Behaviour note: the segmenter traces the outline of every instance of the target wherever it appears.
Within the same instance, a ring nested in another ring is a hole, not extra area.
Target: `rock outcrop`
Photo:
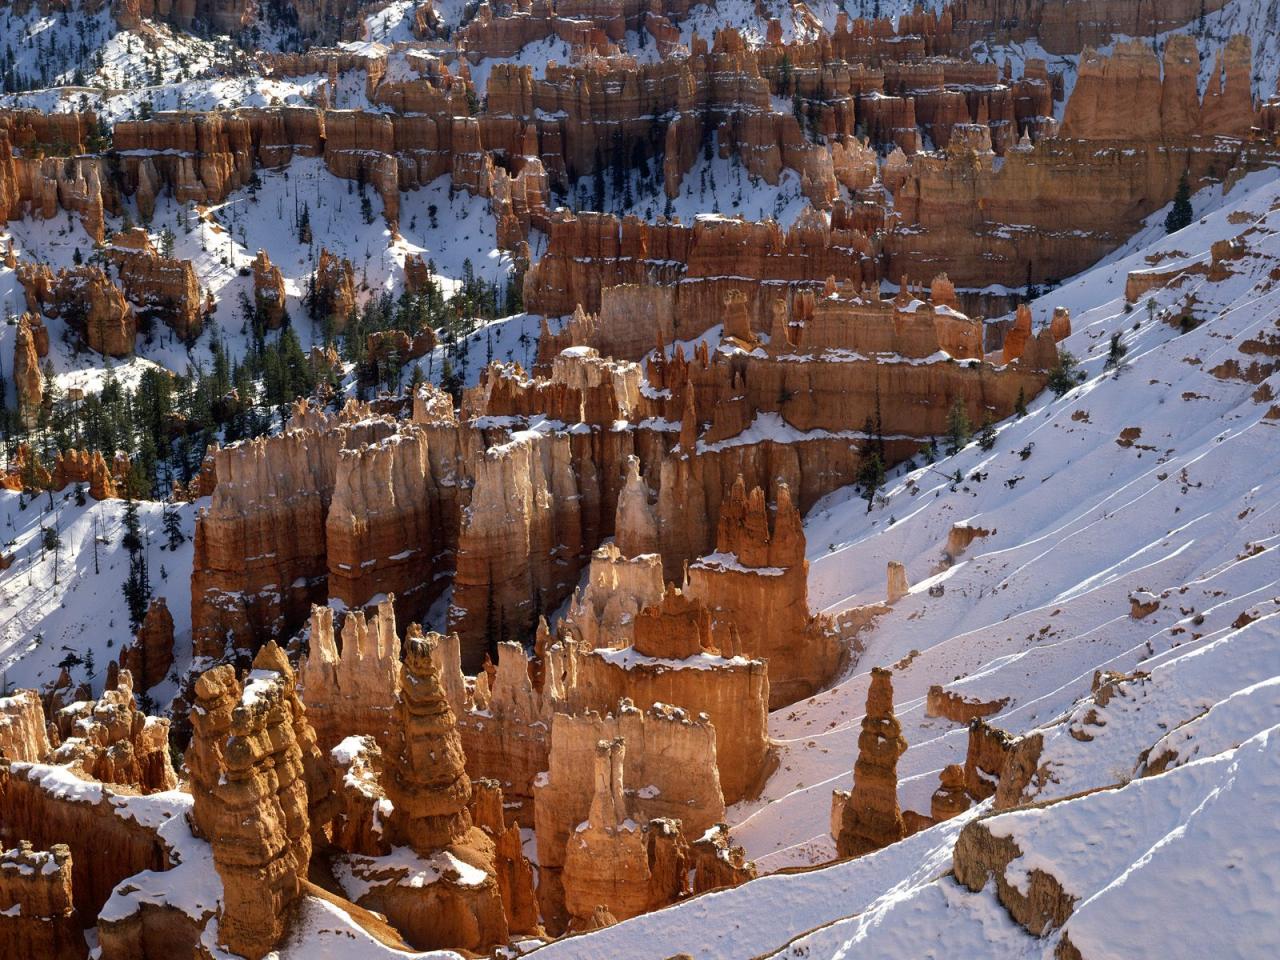
[[[143,621],[133,641],[120,652],[119,664],[121,669],[129,671],[144,693],[164,680],[174,664],[174,622],[164,597],[157,597],[150,603]]]
[[[39,354],[36,330],[44,330],[43,322],[34,314],[23,314],[18,321],[17,335],[15,339],[12,371],[19,418],[25,427],[32,428],[38,423],[45,395],[44,377],[39,365]],[[48,350],[47,331],[44,336],[45,354]]]
[[[15,849],[0,851],[0,942],[9,956],[39,958],[50,960],[80,960],[87,956],[88,950],[74,905],[72,893],[72,853],[66,845],[58,844],[47,851],[34,849],[30,843],[24,842]]]
[[[716,750],[719,778],[726,802],[733,803],[757,793],[771,767],[767,723],[769,680],[764,662],[734,654],[734,649],[723,649],[712,639],[712,618],[704,603],[673,589],[637,615],[631,648],[583,650],[568,640],[547,650],[546,684],[563,689],[563,697],[578,712],[589,710],[604,713],[625,697],[641,708],[667,703],[710,719],[716,731]],[[725,630],[726,639],[731,642],[737,631]]]
[[[40,695],[34,690],[19,690],[14,693],[0,699],[0,755],[11,761],[42,762],[51,749]]]
[[[395,728],[396,695],[401,686],[400,641],[397,633],[393,602],[389,599],[379,604],[373,616],[367,618],[362,610],[349,612],[342,622],[340,653],[335,642],[333,609],[313,605],[310,623],[310,654],[300,663],[299,680],[308,715],[322,750],[328,751],[352,735],[370,736],[384,749],[390,749]]]
[[[349,317],[356,305],[356,296],[353,267],[348,259],[339,257],[322,248],[319,255],[313,281],[314,292],[313,297],[315,315],[335,334],[340,334],[345,330]]]
[[[29,310],[50,317],[60,317],[77,333],[88,348],[106,356],[123,357],[132,354],[137,330],[137,318],[122,292],[99,267],[86,265],[63,269],[54,274],[46,267],[23,263],[19,265],[18,277],[23,285]]]
[[[677,821],[657,819],[641,824],[632,819],[625,796],[623,780],[625,741],[620,738],[597,743],[593,767],[594,790],[588,818],[569,838],[565,855],[564,878],[565,903],[573,925],[589,924],[598,906],[604,906],[612,916],[620,921],[665,906],[688,892],[689,853]]]
[[[145,321],[157,318],[172,330],[183,343],[193,343],[202,332],[204,303],[191,261],[161,256],[152,244],[146,231],[140,227],[115,234],[106,252],[108,260],[115,266],[124,295],[132,304],[138,317]]]
[[[872,669],[866,709],[859,738],[859,754],[854,768],[853,789],[843,812],[840,831],[836,839],[838,855],[842,857],[856,857],[876,850],[902,839],[907,834],[897,796],[897,761],[908,746],[901,734],[901,727],[893,713],[892,673],[879,667]]]
[[[251,960],[261,960],[282,940],[290,908],[302,894],[312,852],[311,828],[303,748],[308,735],[298,736],[307,721],[291,692],[293,677],[286,664],[279,670],[283,656],[271,645],[259,656],[260,667],[251,672],[242,688],[229,664],[214,668],[197,679],[192,713],[193,741],[186,755],[193,795],[192,824],[197,833],[209,841],[223,889],[223,906],[218,922],[219,943]]]
[[[779,484],[775,510],[768,509],[762,488],[748,489],[739,475],[721,506],[714,552],[689,565],[686,594],[705,604],[712,614],[717,639],[735,633],[734,652],[768,662],[770,710],[814,693],[836,673],[842,658],[842,645],[827,619],[809,614],[802,524],[787,485]]]
[[[443,689],[427,642],[414,638],[407,642],[400,689],[394,712],[394,749],[390,752],[385,790],[395,808],[388,824],[392,841],[412,848],[423,856],[464,840],[472,827],[468,805],[472,791],[454,715]]]
[[[284,278],[278,266],[272,264],[266,251],[260,249],[252,262],[254,306],[266,329],[277,329],[283,325],[286,315],[286,292]]]
[[[54,762],[67,765],[87,779],[124,785],[148,793],[174,789],[178,781],[169,758],[169,719],[148,716],[136,708],[130,671],[118,670],[114,688],[105,690],[98,700],[79,700],[59,710],[55,717],[60,744],[51,756]]]
[[[621,741],[628,747],[619,753],[623,782],[643,786],[625,793],[625,812],[638,824],[658,820],[679,820],[684,836],[699,837],[724,818],[724,802],[716,766],[716,737],[710,723],[669,707],[654,706],[643,712],[624,700],[609,715],[589,714],[578,716],[558,712],[553,718],[547,774],[537,784],[535,796],[535,834],[538,845],[539,882],[538,894],[544,921],[553,932],[564,928],[571,918],[565,903],[566,852],[579,824],[590,819],[597,786],[594,776],[597,743]],[[592,904],[587,880],[579,880],[580,901],[576,924],[581,925],[601,899]]]

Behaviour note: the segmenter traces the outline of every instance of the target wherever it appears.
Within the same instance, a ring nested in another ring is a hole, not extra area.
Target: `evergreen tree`
[[[995,447],[997,436],[989,414],[984,419],[979,435],[979,446],[984,451],[989,451]]]
[[[298,219],[298,234],[299,242],[306,245],[310,245],[312,241],[312,233],[310,221],[309,207],[305,202]]]
[[[163,515],[163,526],[169,550],[176,550],[186,539],[182,531],[180,518],[178,512],[170,506],[166,506]]]
[[[879,453],[873,445],[869,445],[868,449],[864,452],[860,462],[856,482],[867,504],[867,513],[871,511],[876,494],[883,485],[885,477],[885,468],[884,463]]]
[[[967,444],[971,435],[971,426],[962,401],[957,397],[951,406],[948,417],[948,444],[947,451],[948,455],[955,455]]]
[[[1121,336],[1120,332],[1114,332],[1110,339],[1108,359],[1105,364],[1105,369],[1112,369],[1118,367],[1127,353],[1128,349],[1121,341]]]
[[[1191,193],[1187,175],[1185,170],[1180,179],[1172,207],[1165,221],[1166,232],[1171,234],[1190,225],[1193,219],[1193,212],[1190,200]]]

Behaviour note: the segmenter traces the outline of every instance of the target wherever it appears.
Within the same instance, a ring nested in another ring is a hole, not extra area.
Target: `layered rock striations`
[[[11,761],[30,762],[42,762],[51,748],[40,695],[35,690],[19,690],[8,696],[0,698],[0,755]]]
[[[131,673],[125,669],[119,671],[114,688],[108,689],[96,700],[81,700],[62,708],[54,717],[60,743],[52,755],[53,761],[68,766],[87,779],[130,786],[147,793],[174,789],[178,781],[171,764],[169,749],[170,720],[146,715],[135,704]]]
[[[800,517],[786,485],[779,486],[775,510],[770,510],[760,487],[748,491],[739,476],[720,509],[715,551],[689,564],[687,594],[707,607],[714,619],[717,634],[734,634],[736,651],[767,663],[770,709],[809,696],[833,677],[841,662],[842,647],[829,621],[809,614],[806,583],[808,566],[804,556],[804,537]]]
[[[309,654],[301,661],[298,676],[304,702],[320,748],[328,751],[350,736],[370,736],[381,746],[388,748],[393,738],[396,695],[401,683],[400,646],[392,600],[379,603],[373,616],[367,618],[362,611],[351,611],[344,617],[340,634],[341,651],[335,641],[334,612],[330,607],[312,606]]]
[[[565,894],[568,850],[579,824],[590,819],[597,790],[595,758],[598,743],[626,743],[626,748],[610,759],[609,776],[613,778],[613,759],[618,759],[621,782],[641,786],[621,791],[624,814],[638,824],[656,820],[679,821],[683,835],[696,838],[724,818],[724,803],[716,762],[716,732],[709,722],[668,706],[654,706],[643,712],[628,701],[622,701],[608,714],[589,713],[579,716],[556,712],[553,722],[547,772],[539,781],[535,795],[535,833],[538,845],[539,883],[538,891],[543,917],[550,929],[561,929],[574,915],[580,924],[603,899],[587,904],[592,895],[586,887],[597,882],[581,876],[576,880],[580,894],[578,915],[566,909]],[[602,831],[618,824],[606,821],[598,821]],[[574,857],[582,864],[581,852]]]
[[[589,923],[596,910],[602,906],[616,919],[622,920],[657,909],[687,894],[689,862],[687,846],[675,821],[657,819],[640,825],[631,817],[624,792],[624,771],[625,740],[619,739],[597,742],[593,768],[594,789],[588,819],[569,838],[565,854],[564,887],[566,909],[572,919],[570,927]]]
[[[859,751],[854,770],[853,790],[844,808],[836,841],[838,854],[842,857],[861,856],[902,839],[907,834],[897,796],[897,761],[908,746],[901,734],[901,727],[893,713],[892,673],[881,668],[873,668],[866,709],[859,738]]]
[[[317,759],[314,735],[293,689],[294,677],[280,649],[270,644],[261,651],[242,686],[229,664],[214,668],[197,679],[191,720],[194,738],[186,756],[194,802],[191,815],[194,831],[209,842],[224,891],[218,925],[219,943],[251,960],[264,957],[281,941],[293,905],[303,893],[312,852],[312,830],[322,827],[322,818],[310,815],[328,801],[326,784],[315,782],[317,796],[308,797],[308,774]]]
[[[669,704],[686,709],[693,716],[706,715],[717,732],[716,753],[725,802],[734,803],[757,792],[769,770],[768,705],[770,700],[768,675],[764,661],[735,655],[717,645],[712,636],[712,616],[704,603],[672,589],[657,603],[643,609],[636,618],[632,645],[618,649],[582,649],[571,639],[547,650],[546,683],[563,690],[563,696],[576,712],[588,710],[604,713],[624,697],[644,708],[657,704]],[[726,629],[726,640],[734,639]]]
[[[79,960],[87,956],[88,950],[74,905],[72,893],[72,858],[70,849],[61,843],[48,850],[35,850],[29,842],[23,842],[18,848],[0,851],[0,940],[8,955],[45,958],[49,960]]]
[[[204,303],[191,261],[161,256],[152,244],[145,230],[136,228],[115,234],[106,252],[108,260],[115,266],[123,293],[143,321],[158,319],[171,329],[183,343],[193,343],[199,336],[203,327]]]

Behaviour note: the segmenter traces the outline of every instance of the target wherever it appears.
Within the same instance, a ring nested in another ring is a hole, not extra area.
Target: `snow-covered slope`
[[[118,658],[122,646],[133,639],[123,588],[129,569],[128,553],[122,545],[125,502],[116,499],[77,505],[73,486],[50,496],[29,499],[15,492],[0,490],[0,556],[12,564],[0,574],[0,676],[5,689],[40,687],[58,678],[61,664],[66,663],[73,684],[90,683],[96,694],[102,690],[108,663]],[[172,505],[185,541],[170,551],[164,527],[165,504],[139,501],[138,508],[154,597],[164,597],[175,622],[175,664],[173,677],[150,691],[157,704],[165,705],[177,690],[176,679],[187,671],[190,649],[190,581],[196,504]],[[60,542],[56,550],[45,546],[43,529],[53,530]]]
[[[898,471],[870,515],[854,493],[836,492],[808,517],[811,604],[833,612],[884,598],[886,562],[905,562],[913,589],[863,637],[866,647],[851,675],[830,690],[773,714],[769,730],[781,748],[781,764],[759,800],[732,809],[735,836],[766,871],[819,863],[835,854],[827,832],[831,790],[848,787],[871,666],[895,665],[896,711],[910,746],[898,765],[902,807],[926,813],[942,766],[964,761],[965,727],[924,715],[925,693],[934,683],[971,698],[1010,700],[991,721],[1013,733],[1044,732],[1039,801],[1124,785],[1071,803],[1053,804],[1016,822],[1026,856],[1009,868],[1011,883],[1036,864],[1050,870],[1077,902],[1066,930],[1087,958],[1117,955],[1101,949],[1123,920],[1143,956],[1197,956],[1188,945],[1218,943],[1214,956],[1265,956],[1280,933],[1275,819],[1241,814],[1266,809],[1277,782],[1276,678],[1280,676],[1280,425],[1273,397],[1280,392],[1280,234],[1280,177],[1273,170],[1248,177],[1226,196],[1198,196],[1199,221],[1092,269],[1033,306],[1041,321],[1059,304],[1071,307],[1075,332],[1063,346],[1080,358],[1086,380],[1059,399],[1047,391],[1024,417],[1001,424],[991,452],[973,445],[931,466]],[[945,823],[862,860],[764,879],[541,950],[552,957],[751,956],[1040,956],[1053,950],[1015,925],[991,889],[973,895],[946,875],[960,820]],[[1183,943],[1164,936],[1159,898],[1180,898],[1197,861],[1205,886],[1222,874],[1225,886],[1200,916],[1197,938]],[[1124,306],[1127,274],[1210,265],[1212,243],[1239,237],[1245,251]],[[949,567],[942,554],[949,530],[958,522],[991,531]],[[1158,608],[1141,619],[1131,616],[1130,595],[1141,590],[1158,600]],[[1113,333],[1125,350],[1118,368],[1106,366]],[[1100,670],[1130,676],[1111,680],[1095,698],[1094,674]]]

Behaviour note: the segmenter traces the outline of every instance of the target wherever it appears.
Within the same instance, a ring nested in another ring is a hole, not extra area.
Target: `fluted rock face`
[[[716,551],[689,565],[687,593],[707,605],[722,632],[736,631],[736,648],[742,655],[768,661],[770,710],[814,693],[834,675],[842,658],[841,646],[827,620],[809,615],[807,600],[807,562],[804,558],[804,535],[800,516],[785,485],[779,486],[776,510],[769,512],[762,488],[753,488],[749,494],[739,476],[720,509]]]
[[[507,837],[505,859],[496,853],[496,838],[473,826],[470,809],[472,790],[452,709],[433,656],[433,644],[418,634],[408,637],[389,750],[382,756],[379,769],[370,759],[372,740],[345,739],[333,752],[351,774],[358,771],[358,783],[344,783],[344,811],[340,818],[341,834],[354,849],[343,867],[359,884],[359,892],[351,891],[361,904],[384,914],[412,945],[420,949],[451,947],[481,952],[507,940],[509,933],[499,873],[512,890],[513,902],[520,889],[520,869],[511,856],[519,857],[518,828],[514,852]],[[412,848],[383,861],[376,855],[385,852],[384,843]],[[406,869],[406,858],[417,858],[418,867]],[[502,817],[500,799],[496,819]]]
[[[29,428],[34,427],[38,421],[44,397],[44,378],[39,365],[39,356],[37,344],[36,325],[43,330],[43,323],[32,314],[24,314],[19,320],[14,349],[12,372],[18,407],[18,414],[23,424]],[[45,345],[47,353],[47,333],[45,333]]]
[[[25,840],[18,848],[0,851],[0,942],[9,956],[39,958],[50,960],[79,960],[87,955],[87,946],[80,928],[72,897],[72,861],[70,848],[63,844],[55,845],[50,851],[36,850]]]
[[[194,802],[191,819],[197,832],[209,841],[223,888],[223,905],[218,924],[219,943],[251,960],[261,960],[283,937],[290,906],[300,897],[312,850],[303,750],[295,726],[306,719],[295,715],[290,695],[293,677],[265,667],[253,670],[242,688],[228,664],[203,673],[195,685],[196,703],[192,711],[193,740],[187,756]]]
[[[533,933],[539,929],[539,915],[533,868],[523,853],[520,827],[517,822],[506,823],[503,794],[497,780],[474,780],[471,807],[473,822],[494,840],[494,862],[497,880],[509,931],[513,933]]]
[[[1202,103],[1197,96],[1198,59],[1193,38],[1174,38],[1166,46],[1164,72],[1145,43],[1121,44],[1109,59],[1089,52],[1082,56],[1078,81],[1066,109],[1063,136],[1044,136],[1009,149],[998,168],[990,154],[950,151],[945,157],[920,155],[911,160],[905,179],[899,162],[891,182],[886,163],[885,183],[892,188],[901,226],[885,236],[885,267],[890,276],[923,275],[944,269],[957,284],[973,287],[995,282],[1018,286],[1070,275],[1091,264],[1134,232],[1151,212],[1172,199],[1184,172],[1195,185],[1213,171],[1258,162],[1249,150],[1242,159],[1239,138],[1246,138],[1257,119],[1249,81],[1251,55],[1249,38],[1232,38],[1217,59]]]
[[[203,301],[191,261],[161,256],[151,243],[144,228],[135,228],[115,235],[107,252],[108,259],[116,268],[124,294],[143,318],[152,317],[169,326],[182,342],[191,343],[199,336],[203,325]]]
[[[332,499],[325,523],[329,594],[356,610],[380,596],[395,595],[397,612],[407,620],[421,616],[444,588],[442,577],[452,566],[457,520],[456,489],[449,482],[461,471],[459,441],[461,435],[455,426],[433,428],[401,423],[397,432],[379,441],[339,452]]]
[[[174,621],[163,596],[152,600],[134,641],[122,650],[119,663],[121,668],[130,672],[143,692],[163,681],[174,664]]]
[[[391,808],[385,796],[382,785],[385,768],[384,756],[375,739],[370,736],[352,735],[340,741],[329,753],[338,786],[339,803],[332,825],[334,846],[349,853],[379,856],[388,854],[392,849],[385,830],[385,822]],[[308,715],[313,715],[309,706]]]
[[[269,639],[283,639],[305,623],[312,603],[324,601],[329,565],[326,543],[326,519],[337,473],[340,449],[368,444],[391,434],[395,425],[357,410],[335,417],[307,412],[294,419],[285,433],[216,450],[215,457],[216,482],[209,507],[197,517],[191,590],[193,641],[196,655],[222,658],[230,647],[251,652]]]
[[[605,712],[624,697],[643,708],[655,704],[670,704],[710,719],[716,731],[717,764],[726,801],[732,803],[754,794],[769,771],[770,755],[766,724],[771,685],[765,663],[722,649],[712,638],[712,616],[703,602],[671,589],[659,602],[641,611],[635,622],[633,648],[585,650],[570,640],[548,650],[546,671],[553,684],[563,684],[563,697],[576,708]],[[726,640],[733,641],[737,632],[725,629]]]
[[[465,760],[452,709],[447,701],[428,643],[416,638],[408,641],[395,714],[395,749],[389,756],[386,792],[395,809],[388,824],[393,842],[408,845],[422,855],[464,840],[472,825],[467,807],[472,784],[465,770]]]
[[[278,267],[272,263],[265,250],[259,250],[252,264],[254,306],[267,329],[276,329],[282,326],[286,315],[286,293],[283,275]]]
[[[169,719],[144,715],[135,704],[132,676],[128,670],[119,670],[115,689],[107,689],[97,701],[82,700],[60,709],[55,718],[61,744],[53,753],[54,762],[69,765],[86,778],[129,786],[146,793],[173,789],[178,784],[169,753]]]
[[[492,674],[482,669],[476,677],[474,693],[468,697],[461,674],[458,636],[441,637],[437,634],[430,639],[450,703],[455,705],[469,774],[498,781],[513,815],[526,825],[532,821],[533,786],[540,773],[547,769],[553,702],[545,686],[540,692],[533,685],[528,656],[521,644],[508,642],[498,645],[498,663]]]
[[[318,260],[314,280],[315,297],[318,305],[317,312],[322,321],[328,324],[335,333],[340,333],[345,329],[348,318],[356,305],[353,267],[348,259],[338,257],[322,247]]]
[[[575,923],[588,923],[598,906],[605,906],[613,917],[622,920],[662,907],[687,893],[688,850],[676,820],[652,820],[642,826],[631,817],[623,787],[625,742],[620,738],[598,742],[593,761],[594,789],[588,820],[570,836],[566,850],[563,878],[566,908]]]
[[[327,752],[351,735],[371,736],[384,749],[392,744],[397,691],[400,687],[400,641],[397,634],[393,603],[389,599],[379,604],[373,616],[367,618],[361,610],[348,613],[343,620],[340,653],[335,641],[333,611],[330,607],[313,606],[310,623],[310,653],[300,664],[299,679],[308,715],[321,749]]]
[[[680,820],[685,836],[699,836],[724,818],[724,802],[716,766],[715,732],[708,720],[691,718],[683,711],[656,706],[642,712],[624,700],[610,715],[555,713],[551,733],[552,747],[546,774],[537,785],[535,805],[535,832],[538,844],[539,898],[548,929],[560,930],[568,921],[562,875],[566,867],[567,847],[579,824],[590,818],[597,785],[594,777],[596,744],[621,739],[628,747],[620,755],[624,782],[650,787],[625,795],[626,811],[639,824],[663,817]],[[585,906],[587,915],[604,899]]]
[[[463,668],[470,671],[478,668],[487,644],[530,636],[538,616],[570,595],[585,559],[584,517],[591,517],[593,504],[600,504],[599,479],[593,471],[578,481],[570,437],[564,434],[521,435],[505,444],[490,449],[474,460],[474,484],[469,507],[462,518],[449,626],[463,638]]]
[[[91,452],[73,448],[64,452],[60,452],[55,462],[53,473],[53,487],[60,490],[69,484],[87,484],[89,495],[98,501],[117,497],[117,480],[99,450]]]
[[[844,810],[839,834],[836,838],[838,855],[842,857],[861,856],[902,839],[906,832],[897,797],[897,761],[908,745],[901,735],[901,727],[893,713],[892,675],[887,669],[873,668],[859,743],[859,752],[854,771],[853,790]]]
[[[566,341],[555,337],[540,347],[539,359],[548,359],[572,343],[584,343],[621,359],[638,359],[660,337],[665,341],[695,337],[720,321],[725,295],[731,291],[742,292],[754,331],[765,332],[772,302],[779,296],[778,281],[800,288],[822,285],[829,276],[857,283],[879,279],[870,240],[855,228],[831,227],[822,216],[802,218],[787,232],[775,224],[701,217],[692,227],[663,221],[650,225],[629,217],[620,221],[609,215],[584,213],[575,215],[557,214],[552,220],[546,253],[525,275],[525,302],[528,309],[552,317],[572,314],[579,304],[587,313],[601,315],[590,338]],[[626,284],[675,286],[674,294],[656,294],[650,319],[658,329],[625,329],[634,324],[636,293],[608,308],[607,289]]]
[[[1218,54],[1202,104],[1198,93],[1199,55],[1194,36],[1173,36],[1165,46],[1163,73],[1147,42],[1134,41],[1117,45],[1110,58],[1086,51],[1082,58],[1077,85],[1067,108],[1062,131],[1064,136],[1098,140],[1152,141],[1200,134],[1245,137],[1257,120],[1251,86],[1251,40],[1237,35]],[[1160,109],[1135,109],[1134,104],[1158,104]]]
[[[577,641],[581,649],[621,648],[631,646],[637,617],[641,610],[661,600],[664,591],[661,558],[652,552],[627,558],[616,544],[606,544],[593,552],[586,585],[576,592],[561,624],[561,632]]]
[[[658,552],[660,543],[657,528],[657,519],[653,512],[649,487],[641,476],[639,458],[629,457],[627,463],[627,476],[625,485],[618,501],[615,542],[622,556],[631,558]]]
[[[34,690],[18,690],[12,695],[0,698],[0,755],[11,761],[42,762],[51,748],[39,694]]]

